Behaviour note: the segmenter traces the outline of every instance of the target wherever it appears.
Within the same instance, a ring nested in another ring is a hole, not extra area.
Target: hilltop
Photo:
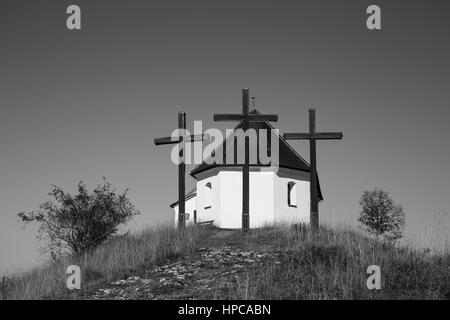
[[[2,286],[3,297],[11,299],[450,299],[450,254],[430,255],[425,252],[404,247],[396,247],[367,237],[353,230],[322,227],[316,235],[311,234],[309,227],[302,225],[278,225],[245,232],[225,230],[208,227],[192,227],[180,232],[171,227],[162,227],[147,230],[139,234],[116,237],[100,247],[91,255],[75,261],[68,258],[11,278]],[[69,264],[78,264],[82,271],[82,290],[70,291],[64,286],[67,278],[65,270]],[[368,290],[366,284],[367,277],[366,270],[369,265],[379,265],[381,270],[381,290]]]

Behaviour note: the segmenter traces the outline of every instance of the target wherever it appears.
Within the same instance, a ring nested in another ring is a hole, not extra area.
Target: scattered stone
[[[237,247],[227,246],[215,248],[200,248],[191,256],[184,257],[175,262],[157,267],[147,271],[145,276],[132,276],[112,282],[109,287],[100,289],[93,295],[94,299],[189,299],[197,297],[211,297],[211,290],[226,290],[233,287],[233,283],[239,282],[239,275],[249,268],[259,268],[271,260],[270,264],[282,264],[276,259],[278,255],[274,253],[258,252],[251,250],[247,251]]]

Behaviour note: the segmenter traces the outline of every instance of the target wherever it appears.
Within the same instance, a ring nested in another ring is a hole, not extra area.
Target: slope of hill
[[[366,237],[355,231],[322,227],[314,237],[306,225],[279,225],[246,232],[221,230],[207,227],[195,227],[179,232],[170,227],[150,229],[138,235],[129,235],[116,238],[103,245],[91,255],[75,261],[69,259],[38,268],[27,273],[14,276],[2,285],[2,297],[10,299],[220,299],[450,299],[450,254],[430,255],[425,252],[403,247],[394,247]],[[82,272],[82,290],[69,291],[66,287],[66,267],[71,264],[80,265]],[[366,283],[369,276],[366,272],[368,265],[379,265],[381,270],[381,290],[368,290]]]

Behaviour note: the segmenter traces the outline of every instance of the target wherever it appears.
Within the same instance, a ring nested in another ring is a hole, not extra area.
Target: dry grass
[[[281,264],[267,262],[264,268],[248,269],[240,275],[236,285],[226,292],[211,292],[210,298],[221,299],[450,299],[450,253],[431,254],[423,250],[416,250],[406,247],[396,247],[371,239],[356,231],[350,229],[321,227],[320,231],[313,236],[308,227],[303,225],[276,225],[246,232],[237,231],[227,238],[207,237],[212,233],[210,228],[189,228],[179,232],[172,227],[160,227],[147,230],[139,234],[117,237],[98,248],[92,255],[76,260],[67,258],[59,262],[37,268],[26,273],[14,276],[0,287],[1,298],[14,299],[64,299],[79,298],[78,293],[70,292],[66,287],[66,269],[68,265],[75,264],[81,266],[83,292],[116,279],[138,274],[149,268],[192,253],[195,249],[206,244],[210,246],[232,245],[277,253]],[[381,269],[381,290],[368,290],[366,285],[367,277],[366,270],[369,265],[378,265]]]
[[[143,231],[138,234],[115,237],[100,247],[91,255],[76,259],[68,257],[57,262],[35,268],[23,274],[14,275],[6,281],[1,284],[0,299],[65,299],[76,298],[76,296],[66,288],[66,281],[69,276],[65,273],[69,265],[79,265],[82,271],[82,283],[83,289],[102,282],[110,281],[117,278],[137,273],[146,268],[180,256],[187,255],[196,248],[200,238],[205,236],[207,229],[203,228],[191,228],[178,232],[175,228],[167,226],[161,226]]]
[[[273,250],[279,252],[282,264],[274,264],[258,270],[248,270],[239,282],[239,286],[235,288],[229,296],[221,298],[238,299],[450,299],[450,253],[430,255],[426,252],[403,247],[397,247],[368,238],[360,233],[349,229],[331,229],[324,227],[313,237],[308,227],[300,225],[292,226],[281,225],[252,231],[246,235],[246,243],[271,244]],[[366,282],[369,276],[366,272],[368,265],[378,265],[381,269],[381,290],[368,290]]]

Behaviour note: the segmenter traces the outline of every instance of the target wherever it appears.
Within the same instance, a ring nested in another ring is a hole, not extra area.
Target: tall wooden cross
[[[154,139],[155,145],[162,145],[182,143],[190,142],[201,141],[209,139],[209,136],[204,134],[196,135],[185,135],[186,123],[186,112],[179,112],[178,117],[178,128],[183,131],[183,136],[180,135],[178,138],[174,137],[168,137],[158,138]],[[178,211],[178,226],[182,228],[185,226],[185,163],[185,159],[184,146],[180,151],[180,162],[178,165],[178,196],[179,200]]]
[[[243,126],[242,128],[245,133],[249,128],[249,122],[276,122],[278,119],[278,115],[249,115],[249,88],[242,89],[242,114],[214,114],[214,121],[243,121]],[[242,230],[248,230],[250,225],[249,208],[249,142],[247,138],[245,140],[245,161],[243,165],[242,174]]]
[[[338,140],[342,139],[343,135],[341,132],[316,132],[315,115],[315,109],[309,109],[309,133],[285,133],[283,136],[285,140],[309,140],[310,144],[310,214],[310,222],[313,230],[317,230],[319,226],[319,212],[318,203],[319,201],[317,175],[316,154],[316,140]]]

